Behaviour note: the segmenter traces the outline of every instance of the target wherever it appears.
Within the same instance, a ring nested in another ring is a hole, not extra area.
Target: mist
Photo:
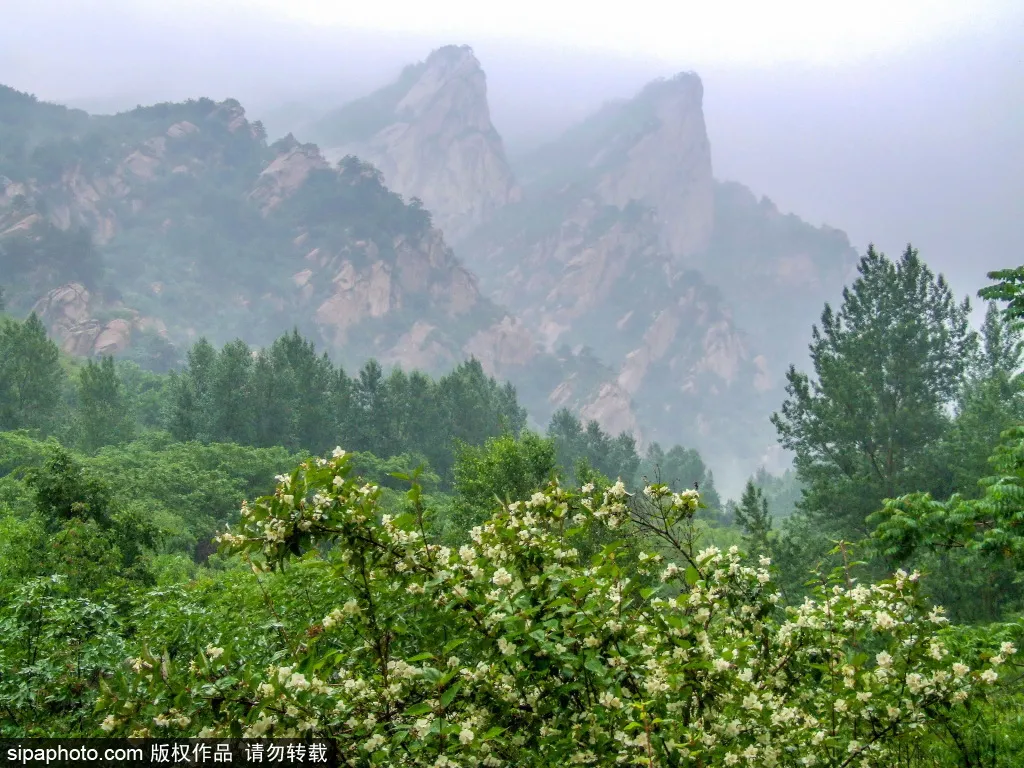
[[[717,178],[739,181],[813,224],[825,223],[846,231],[859,251],[871,242],[892,255],[913,243],[932,267],[947,274],[958,293],[974,293],[985,281],[984,272],[1020,262],[1019,222],[1024,218],[1024,147],[1019,139],[1024,123],[1024,13],[1016,13],[997,33],[972,31],[891,54],[827,67],[790,64],[758,67],[686,60],[685,52],[672,62],[490,39],[453,41],[440,32],[418,36],[347,31],[251,14],[157,12],[112,4],[92,8],[53,1],[6,9],[0,35],[0,82],[54,101],[98,112],[114,112],[141,104],[203,96],[239,98],[252,118],[263,119],[272,138],[293,130],[300,139],[305,122],[392,79],[404,64],[422,59],[432,48],[448,43],[470,43],[486,70],[493,118],[512,160],[554,136],[608,100],[630,96],[651,79],[688,68],[703,76],[705,111]]]

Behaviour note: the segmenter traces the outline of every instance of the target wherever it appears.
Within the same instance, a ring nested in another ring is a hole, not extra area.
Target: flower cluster
[[[227,550],[262,556],[272,566],[330,539],[329,572],[348,597],[320,619],[317,631],[283,663],[259,667],[211,645],[191,663],[188,675],[167,674],[168,660],[150,656],[135,660],[127,705],[108,696],[104,731],[131,733],[203,724],[202,735],[327,736],[338,740],[346,765],[460,766],[571,765],[645,765],[870,766],[882,764],[918,732],[930,714],[960,706],[978,689],[998,680],[998,667],[1017,650],[1007,643],[981,667],[953,657],[936,634],[947,619],[921,599],[917,574],[898,573],[890,580],[872,585],[828,584],[800,605],[782,609],[766,557],[750,564],[736,548],[685,553],[646,551],[634,523],[634,501],[620,481],[606,489],[565,489],[555,484],[502,508],[456,549],[429,542],[416,515],[384,516],[377,506],[378,488],[349,477],[347,456],[339,450],[332,459],[310,462],[280,480],[276,493],[244,508],[240,532],[221,536]],[[699,494],[651,486],[643,498],[666,509],[670,525],[685,525],[699,505]],[[623,532],[623,538],[585,561],[580,544],[597,530]],[[170,706],[184,690],[195,704],[190,718]]]

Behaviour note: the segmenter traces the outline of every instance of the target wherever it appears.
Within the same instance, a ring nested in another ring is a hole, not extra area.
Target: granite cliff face
[[[448,241],[456,244],[465,234],[491,218],[497,210],[518,198],[519,191],[505,158],[502,140],[491,123],[484,72],[469,46],[448,46],[432,52],[423,63],[408,67],[396,82],[321,119],[312,129],[311,137],[325,147],[325,156],[335,160],[350,154],[370,162],[380,170],[388,187],[408,199],[421,199]]]
[[[793,216],[784,216],[767,200],[758,201],[741,185],[715,182],[702,108],[703,88],[697,75],[686,73],[651,83],[630,100],[610,104],[517,166],[524,196],[458,243],[458,254],[480,276],[483,291],[526,319],[546,348],[591,348],[615,372],[598,412],[606,425],[632,423],[647,439],[696,445],[720,467],[746,451],[746,462],[754,461],[775,440],[766,417],[778,403],[785,367],[803,353],[807,331],[825,300],[840,288],[856,258],[842,232],[811,227]]]
[[[68,350],[84,354],[188,344],[203,334],[220,343],[238,337],[259,346],[292,326],[318,340],[347,366],[369,358],[436,371],[474,355],[489,373],[513,381],[536,422],[544,424],[556,408],[568,407],[612,432],[629,431],[641,440],[693,445],[727,475],[733,461],[738,481],[775,441],[766,417],[779,402],[783,369],[803,353],[808,328],[848,275],[856,257],[842,232],[809,226],[737,184],[715,182],[703,113],[701,80],[691,72],[651,83],[631,100],[610,104],[518,165],[516,182],[488,113],[485,75],[470,48],[450,46],[407,68],[394,83],[327,116],[311,131],[325,151],[289,136],[268,146],[264,130],[235,101],[156,105],[109,117],[92,117],[0,88],[0,270],[17,276],[11,305],[20,312],[36,307]]]
[[[689,265],[711,242],[714,229],[714,184],[709,146],[701,108],[702,86],[696,75],[685,74],[647,86],[633,101],[610,105],[523,164],[524,200],[506,207],[493,221],[480,227],[459,245],[459,253],[480,276],[485,292],[524,318],[549,350],[590,348],[613,371],[594,399],[579,409],[612,430],[627,428],[642,437],[660,441],[701,440],[706,450],[719,425],[702,423],[714,400],[740,402],[769,387],[745,338],[735,326],[725,300]]]
[[[249,122],[238,102],[200,101],[143,108],[112,117],[77,116],[54,142],[31,147],[28,135],[17,153],[0,148],[0,268],[14,312],[37,312],[66,351],[80,355],[126,353],[147,341],[182,347],[204,335],[219,343],[238,337],[258,346],[296,325],[348,364],[362,364],[370,355],[387,362],[440,371],[476,353],[494,373],[529,364],[539,349],[520,323],[480,294],[476,278],[458,261],[423,209],[408,205],[384,186],[378,170],[351,157],[333,168],[316,147],[290,137],[268,146],[261,125]],[[19,95],[27,108],[60,109]]]

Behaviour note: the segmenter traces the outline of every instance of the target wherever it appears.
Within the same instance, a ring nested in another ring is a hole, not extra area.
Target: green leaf
[[[463,684],[461,680],[459,680],[446,690],[445,690],[440,699],[441,705],[446,708],[449,706],[461,689]]]

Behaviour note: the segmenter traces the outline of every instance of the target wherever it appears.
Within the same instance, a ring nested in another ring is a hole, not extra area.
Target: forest
[[[894,766],[1020,766],[1024,755],[1024,584],[1024,266],[991,273],[981,329],[970,326],[971,307],[910,246],[895,260],[869,247],[837,307],[826,305],[808,336],[810,371],[792,366],[772,423],[794,466],[784,477],[756,472],[738,500],[722,499],[699,452],[683,445],[640,447],[629,433],[614,435],[562,408],[546,426],[532,424],[513,387],[491,378],[474,359],[439,377],[370,362],[346,372],[296,329],[263,348],[196,341],[181,368],[156,373],[127,360],[67,358],[36,316],[0,318],[0,737],[58,736],[323,737],[350,766]]]

